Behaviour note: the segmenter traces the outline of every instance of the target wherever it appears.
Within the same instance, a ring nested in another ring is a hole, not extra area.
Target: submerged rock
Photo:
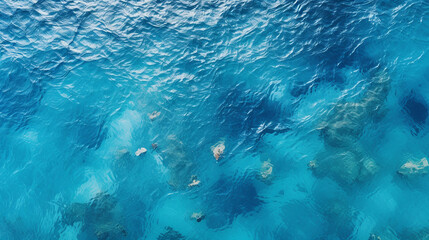
[[[224,142],[222,141],[219,142],[215,145],[211,147],[211,149],[213,153],[213,155],[217,161],[218,161],[221,156],[223,155],[225,148]]]
[[[168,142],[164,151],[162,151],[163,160],[165,165],[170,171],[170,175],[169,184],[173,187],[177,189],[183,189],[187,187],[189,183],[189,180],[193,174],[194,169],[194,165],[188,155],[184,145],[175,135],[170,135],[166,138]]]
[[[325,150],[317,155],[315,160],[310,162],[307,166],[314,172],[316,176],[324,177],[328,177],[339,183],[349,185],[358,182],[364,181],[368,179],[377,172],[378,168],[375,162],[371,159],[367,157],[365,153],[355,146],[363,133],[365,127],[370,123],[378,120],[384,114],[383,107],[390,89],[390,79],[384,71],[376,72],[361,99],[355,102],[340,102],[333,108],[331,112],[319,127],[320,132],[325,144]]]
[[[422,158],[421,160],[417,162],[413,161],[409,161],[402,165],[400,169],[396,172],[399,174],[404,176],[423,175],[428,173],[429,169],[429,164],[427,159],[426,158]]]
[[[185,237],[171,227],[167,226],[169,227],[166,227],[166,232],[158,236],[157,240],[184,240],[185,238]]]
[[[314,174],[319,177],[328,177],[339,183],[349,185],[359,182],[366,181],[378,171],[378,167],[375,162],[371,159],[364,156],[361,153],[347,150],[335,150],[331,151],[326,151],[318,154],[315,160],[311,161],[309,164],[310,169],[312,169]]]
[[[72,225],[76,222],[82,222],[84,221],[86,212],[88,207],[87,204],[81,203],[72,203],[72,204],[66,207],[64,213],[63,211],[62,222],[68,225]]]
[[[115,222],[106,222],[99,224],[95,229],[95,234],[98,240],[99,239],[116,239],[123,238],[127,236],[127,233],[123,225],[119,224]]]
[[[161,113],[157,111],[156,111],[152,112],[152,113],[148,115],[150,120],[153,120],[160,116]]]
[[[398,240],[400,239],[392,229],[388,228],[383,228],[379,229],[374,229],[376,230],[372,233],[370,235],[368,240]],[[413,240],[417,240],[415,239],[413,238]]]
[[[370,234],[370,236],[368,240],[382,240],[381,237],[374,234]]]
[[[158,148],[158,144],[156,143],[152,143],[151,146],[153,150],[156,150]]]
[[[267,159],[269,160],[263,162],[261,167],[260,172],[262,179],[268,180],[272,175],[273,169],[273,164],[272,164],[270,159]]]
[[[85,234],[94,236],[97,239],[121,239],[127,237],[127,232],[124,226],[120,222],[120,218],[115,210],[116,206],[116,202],[109,194],[99,193],[92,199],[90,203],[73,203],[64,210],[62,221],[68,225],[72,225],[76,222],[82,222],[83,226],[81,231]]]
[[[199,181],[196,175],[193,175],[191,178],[191,183],[188,184],[188,187],[191,187],[196,186],[200,184],[200,179]]]
[[[197,212],[199,213],[194,213],[191,215],[191,219],[195,219],[197,222],[201,222],[205,217],[205,215],[201,212]]]
[[[322,123],[320,128],[321,134],[326,144],[333,147],[344,147],[349,146],[356,142],[359,138],[363,130],[364,125],[363,121],[366,116],[364,108],[361,104],[357,103],[343,103],[341,104],[337,104],[333,111],[332,116],[326,121]]]
[[[141,156],[139,155],[143,154],[147,152],[147,149],[143,147],[141,148],[139,148],[135,153],[136,156]]]
[[[366,125],[372,121],[378,118],[380,114],[383,114],[383,111],[379,111],[383,108],[384,102],[387,97],[390,87],[390,80],[384,72],[380,72],[373,78],[361,100],[356,102],[340,102],[335,106],[327,118],[319,127],[320,132],[326,144],[333,147],[352,147],[355,142],[359,139]]]
[[[318,165],[316,161],[312,160],[313,161],[310,161],[307,165],[309,169],[314,169],[318,167]]]

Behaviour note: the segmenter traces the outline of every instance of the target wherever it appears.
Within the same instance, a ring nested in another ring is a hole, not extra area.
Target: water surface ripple
[[[427,239],[429,235],[429,215],[428,157],[429,47],[429,2],[425,0],[319,0],[288,1],[284,0],[171,0],[117,1],[45,0],[0,0],[0,239],[264,239],[330,239],[334,240],[355,239]],[[148,151],[138,156],[134,153],[143,147]]]

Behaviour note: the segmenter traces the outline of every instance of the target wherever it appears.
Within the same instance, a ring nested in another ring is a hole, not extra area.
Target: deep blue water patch
[[[73,117],[72,119],[68,119],[68,122],[65,123],[65,127],[68,133],[76,143],[76,148],[92,148],[97,149],[105,138],[107,133],[104,127],[105,119],[96,109],[84,107],[77,107],[74,112],[70,113]]]
[[[256,210],[263,202],[258,195],[255,186],[254,186],[250,177],[243,177],[235,180],[222,178],[215,183],[211,188],[209,193],[205,196],[206,198],[205,203],[210,210],[207,214],[207,225],[211,228],[220,228],[227,224],[231,224],[236,216],[243,214],[248,214]]]
[[[292,27],[294,35],[287,31],[283,32],[289,34],[288,38],[294,38],[293,47],[299,47],[307,56],[306,61],[310,62],[308,70],[313,77],[311,81],[307,79],[295,79],[291,94],[296,97],[306,93],[316,87],[321,83],[329,83],[338,87],[342,88],[346,81],[340,73],[341,69],[350,66],[360,69],[365,72],[377,65],[377,61],[368,56],[366,48],[366,40],[356,36],[364,36],[367,30],[374,27],[369,18],[364,17],[365,11],[356,11],[354,9],[365,8],[365,2],[355,1],[343,1],[340,3],[336,1],[310,1],[304,4],[296,2],[285,5],[288,14],[296,13],[296,17],[291,21],[296,24]],[[359,20],[354,19],[357,16],[361,16]]]
[[[236,138],[243,134],[250,137],[250,140],[256,140],[266,133],[283,133],[289,130],[288,124],[291,122],[288,119],[290,112],[285,109],[280,102],[270,99],[271,91],[271,87],[267,88],[266,92],[262,91],[255,92],[251,89],[246,88],[243,84],[239,84],[229,89],[219,97],[221,102],[217,110],[216,116],[222,129],[228,134]]]
[[[18,61],[7,62],[9,61],[5,61],[1,64],[0,75],[0,87],[1,91],[0,100],[0,125],[4,124],[8,127],[20,127],[24,126],[35,112],[43,95],[43,90],[42,81],[35,76],[37,73],[25,67],[26,66]]]
[[[425,124],[428,116],[428,107],[426,102],[422,96],[418,95],[415,91],[412,91],[402,100],[403,110],[409,118],[410,118],[412,127],[412,131],[414,134],[418,134]]]

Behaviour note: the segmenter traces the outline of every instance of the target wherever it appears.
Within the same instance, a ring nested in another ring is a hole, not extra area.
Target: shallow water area
[[[427,0],[407,1],[340,1],[224,1],[212,0],[190,1],[20,1],[0,0],[0,210],[0,239],[309,239],[425,239],[429,237],[429,176],[424,165],[412,174],[397,171],[409,161],[417,163],[428,156],[429,58],[429,4]]]

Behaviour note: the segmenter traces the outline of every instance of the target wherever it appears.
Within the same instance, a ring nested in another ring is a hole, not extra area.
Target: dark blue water
[[[30,0],[23,1],[0,0],[0,239],[297,239],[303,240],[334,239],[427,239],[429,235],[429,167],[423,164],[413,170],[400,168],[407,162],[417,164],[429,155],[428,113],[429,101],[429,2],[425,0],[387,1],[332,1],[227,1],[211,0],[189,1],[71,1]],[[216,161],[213,151],[219,144],[226,146]],[[138,156],[134,153],[143,146],[148,151]],[[150,119],[149,114],[159,112],[159,116]],[[194,179],[200,182],[195,186],[188,186]]]

